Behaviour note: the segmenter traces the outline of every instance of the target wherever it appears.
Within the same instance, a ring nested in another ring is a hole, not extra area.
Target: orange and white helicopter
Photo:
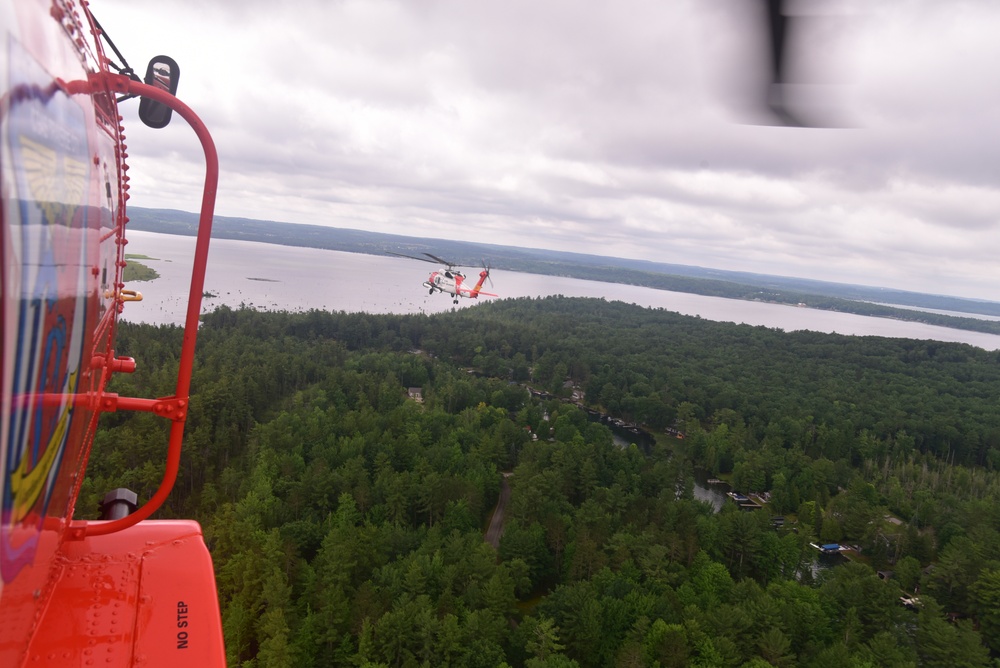
[[[0,39],[4,43],[0,81],[0,483],[0,666],[224,666],[226,661],[213,565],[199,525],[191,520],[149,519],[168,495],[178,474],[218,178],[218,157],[211,137],[198,116],[175,96],[179,68],[172,59],[160,55],[151,60],[144,79],[107,57],[105,43],[124,61],[90,11],[89,3],[72,0],[26,0],[0,3]],[[123,277],[127,239],[128,156],[119,102],[139,96],[139,118],[150,127],[163,128],[175,112],[187,122],[201,143],[205,158],[205,178],[185,328],[174,395],[157,398],[124,397],[107,390],[112,375],[135,371],[135,359],[115,355],[118,315],[141,294],[125,289]],[[139,499],[126,489],[108,490],[99,521],[75,520],[74,513],[101,413],[124,410],[151,412],[169,423],[162,480],[150,499]]]
[[[487,280],[492,284],[489,266],[483,261],[483,269],[480,273],[478,282],[470,289],[465,282],[465,274],[456,269],[457,265],[425,252],[426,258],[419,257],[386,251],[392,255],[442,265],[443,269],[431,273],[427,280],[423,282],[423,287],[428,288],[428,293],[432,295],[437,292],[450,294],[453,298],[453,303],[457,304],[460,297],[475,299],[482,295],[496,297],[499,295],[483,291],[482,287]]]

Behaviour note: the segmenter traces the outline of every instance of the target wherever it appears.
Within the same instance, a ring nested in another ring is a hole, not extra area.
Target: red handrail
[[[89,403],[96,411],[107,411],[121,409],[153,412],[172,420],[164,475],[156,492],[145,504],[124,518],[105,522],[73,522],[68,533],[70,538],[81,539],[86,536],[104,535],[125,529],[146,519],[161,506],[170,493],[178,474],[194,358],[218,180],[218,157],[214,143],[206,127],[190,108],[171,94],[156,87],[133,80],[126,76],[107,72],[93,74],[89,81],[75,81],[64,85],[70,93],[88,93],[106,90],[121,94],[143,96],[168,106],[187,121],[202,144],[206,162],[206,172],[188,304],[176,386],[174,396],[154,400],[148,399],[121,398],[112,393],[103,393],[99,396],[79,396],[76,401]]]

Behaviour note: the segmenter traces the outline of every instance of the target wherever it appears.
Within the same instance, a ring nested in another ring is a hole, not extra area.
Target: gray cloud
[[[138,70],[146,57],[167,52],[182,64],[180,95],[213,130],[223,169],[218,213],[425,236],[553,248],[998,299],[996,261],[1000,172],[1000,90],[991,71],[1000,54],[1000,7],[989,0],[816,1],[800,4],[812,14],[797,22],[798,93],[844,128],[805,129],[759,125],[763,83],[760,18],[747,0],[624,0],[613,3],[439,0],[356,0],[214,5],[175,0],[156,9],[123,0],[95,1],[93,9]],[[139,126],[131,108],[127,114],[134,205],[196,208],[201,169],[197,143],[179,122],[158,133]]]

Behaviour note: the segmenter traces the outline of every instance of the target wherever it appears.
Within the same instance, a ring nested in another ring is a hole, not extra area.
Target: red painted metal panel
[[[212,563],[197,523],[190,521],[146,521],[126,531],[91,537],[70,544],[54,567],[55,583],[25,657],[25,665],[72,667],[79,666],[225,666],[225,653]]]

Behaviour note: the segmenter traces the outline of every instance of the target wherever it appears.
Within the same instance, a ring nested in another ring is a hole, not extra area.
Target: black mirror
[[[179,79],[179,68],[176,62],[170,57],[161,55],[153,58],[149,62],[144,80],[145,84],[154,86],[168,92],[172,95],[176,93]],[[158,129],[164,127],[169,123],[172,112],[171,108],[161,103],[142,96],[139,106],[139,116],[141,121],[149,127]]]

